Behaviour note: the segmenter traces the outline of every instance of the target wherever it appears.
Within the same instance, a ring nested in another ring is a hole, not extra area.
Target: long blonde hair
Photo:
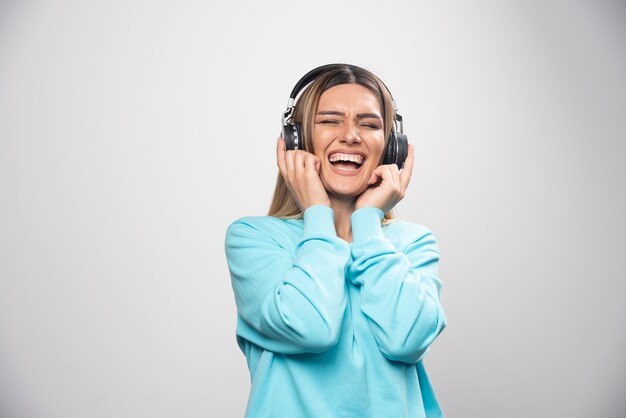
[[[393,101],[390,94],[380,79],[370,72],[362,68],[351,65],[338,64],[324,71],[303,90],[295,105],[293,116],[293,121],[302,125],[302,138],[303,150],[313,153],[312,138],[314,120],[318,102],[323,92],[337,85],[346,84],[358,84],[373,92],[378,99],[383,111],[383,119],[385,138],[385,150],[389,136],[394,128],[394,111]],[[272,200],[268,215],[285,219],[297,219],[302,218],[303,214],[288,188],[280,172],[279,171]],[[382,223],[386,224],[396,219],[393,209],[385,214]]]

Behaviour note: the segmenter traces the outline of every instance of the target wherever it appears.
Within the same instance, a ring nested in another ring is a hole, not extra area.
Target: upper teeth
[[[360,155],[356,154],[355,154],[333,153],[335,154],[330,155],[329,160],[330,162],[343,161],[347,161],[354,162],[358,164],[362,164],[364,157]]]

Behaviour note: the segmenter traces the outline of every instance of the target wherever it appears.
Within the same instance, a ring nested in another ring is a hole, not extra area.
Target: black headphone
[[[365,70],[354,65],[346,64],[328,64],[316,68],[310,71],[299,80],[293,89],[290,95],[287,108],[282,117],[282,136],[285,140],[286,150],[298,150],[302,136],[301,124],[293,122],[293,113],[295,106],[295,100],[299,92],[322,73],[328,70],[339,70],[347,67],[353,70]],[[408,141],[407,136],[403,133],[402,116],[397,113],[397,106],[387,86],[381,81],[391,98],[394,110],[394,122],[395,126],[391,131],[387,141],[387,144],[383,160],[383,164],[397,164],[398,168],[402,168],[408,153]]]

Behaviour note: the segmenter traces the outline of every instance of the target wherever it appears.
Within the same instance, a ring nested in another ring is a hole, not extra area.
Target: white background
[[[399,206],[400,216],[433,229],[441,249],[442,300],[449,323],[424,361],[447,417],[623,417],[626,413],[626,256],[626,4],[622,1],[386,1],[286,1],[277,2],[0,0],[0,416],[4,418],[165,417],[242,417],[250,386],[244,358],[235,343],[235,307],[222,245],[227,225],[241,216],[266,214],[276,176],[275,141],[290,90],[303,73],[323,63],[346,62],[369,68],[386,82],[396,99],[418,157],[407,197]]]

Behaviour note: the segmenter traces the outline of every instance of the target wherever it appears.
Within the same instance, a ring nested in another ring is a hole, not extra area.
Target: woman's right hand
[[[302,150],[292,150],[286,151],[285,140],[280,136],[277,141],[277,163],[278,167],[287,187],[293,196],[303,213],[309,207],[315,205],[324,205],[331,206],[330,200],[319,176],[321,161],[316,155]]]

